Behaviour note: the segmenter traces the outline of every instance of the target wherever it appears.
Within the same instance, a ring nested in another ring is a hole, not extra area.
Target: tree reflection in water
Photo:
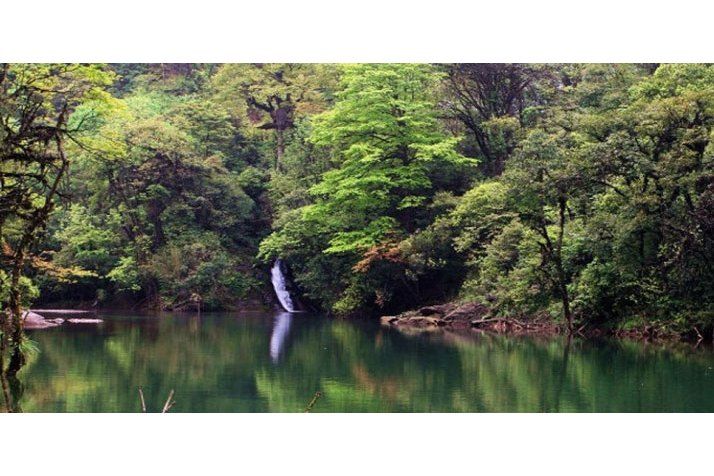
[[[137,388],[142,385],[147,402],[163,401],[172,388],[176,390],[174,412],[301,412],[318,390],[323,393],[313,412],[416,412],[669,411],[714,411],[714,355],[710,350],[628,342],[520,338],[440,332],[409,336],[365,322],[326,319],[305,314],[299,317],[275,313],[246,315],[204,314],[200,319],[169,314],[159,317],[111,316],[100,326],[67,326],[30,333],[41,351],[28,357],[26,366],[19,372],[18,403],[26,412],[138,412]]]

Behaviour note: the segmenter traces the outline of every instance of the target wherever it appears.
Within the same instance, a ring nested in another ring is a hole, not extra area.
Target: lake
[[[311,409],[315,412],[714,412],[714,351],[687,345],[667,345],[629,341],[544,339],[444,332],[410,335],[369,322],[334,320],[308,314],[248,313],[191,315],[167,314],[156,316],[105,314],[103,324],[63,325],[57,328],[27,332],[39,348],[19,374],[24,389],[19,403],[24,412],[137,412],[141,410],[138,387],[142,386],[149,411],[160,411],[171,389],[176,390],[174,412],[302,412],[318,391],[322,393]]]

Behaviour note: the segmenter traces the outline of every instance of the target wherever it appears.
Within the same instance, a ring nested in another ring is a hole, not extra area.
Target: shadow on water
[[[41,352],[28,356],[26,366],[18,373],[18,404],[27,412],[140,412],[137,390],[141,385],[147,402],[163,402],[172,389],[176,390],[174,412],[301,412],[317,391],[322,395],[312,412],[583,412],[714,412],[714,355],[710,350],[629,342],[523,338],[442,332],[410,336],[366,322],[332,320],[309,314],[255,313],[145,316],[121,314],[106,316],[103,325],[65,326],[30,333]]]

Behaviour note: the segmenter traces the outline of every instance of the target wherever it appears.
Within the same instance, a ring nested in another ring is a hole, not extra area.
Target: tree
[[[299,217],[307,228],[321,235],[320,253],[344,256],[346,262],[354,266],[363,254],[372,248],[394,243],[429,223],[425,209],[438,189],[447,186],[449,171],[465,171],[472,162],[455,152],[456,140],[442,132],[437,120],[434,95],[440,76],[433,67],[422,65],[385,64],[381,65],[352,65],[344,68],[334,107],[313,119],[312,142],[329,150],[337,167],[324,174],[322,180],[310,189],[315,203],[303,208]],[[342,281],[351,281],[335,309],[342,311],[350,311],[361,306],[364,298],[362,290],[374,292],[372,285],[365,286],[359,273],[343,275]],[[282,237],[289,227],[277,231],[263,243],[263,254],[273,256],[289,252],[281,243],[288,243],[292,238]],[[376,293],[388,296],[388,291],[378,289]],[[382,277],[377,286],[389,285]]]
[[[461,63],[446,66],[447,76],[446,84],[448,95],[444,103],[446,107],[454,117],[462,123],[471,134],[477,145],[477,154],[481,159],[484,172],[487,176],[498,176],[503,172],[506,160],[513,152],[518,142],[518,132],[524,121],[526,109],[542,101],[537,92],[536,84],[548,77],[548,72],[544,67],[521,64],[496,64]]]
[[[515,210],[518,214],[520,221],[530,227],[541,239],[538,243],[542,259],[539,267],[561,300],[563,317],[565,318],[569,333],[573,332],[572,300],[568,287],[573,278],[566,268],[563,250],[567,222],[573,215],[569,205],[580,195],[587,193],[587,181],[582,178],[574,151],[578,150],[578,145],[572,136],[563,131],[552,133],[537,130],[532,132],[520,147],[517,161],[509,172],[506,180],[510,187]]]
[[[581,305],[586,312],[612,319],[627,315],[637,316],[650,323],[667,323],[690,329],[692,325],[709,331],[714,323],[711,284],[714,280],[709,264],[714,256],[711,206],[714,187],[712,180],[712,126],[714,122],[714,68],[708,65],[664,65],[631,87],[624,107],[610,113],[591,116],[581,129],[590,143],[587,159],[589,177],[603,188],[594,200],[596,207],[592,219],[592,236],[603,237],[594,247],[594,259],[586,268],[579,287],[583,294]]]
[[[275,169],[280,170],[287,143],[287,133],[294,127],[296,119],[302,115],[319,111],[324,107],[325,101],[323,93],[334,79],[332,68],[328,65],[302,64],[227,64],[222,66],[213,79],[213,85],[217,95],[225,104],[233,104],[239,116],[254,128],[273,131],[275,139]]]
[[[203,296],[206,306],[212,308],[227,305],[254,285],[249,264],[258,240],[253,223],[255,204],[241,186],[241,168],[234,142],[236,132],[225,109],[203,97],[192,95],[179,96],[158,91],[143,91],[126,96],[122,110],[86,134],[85,141],[92,148],[76,151],[80,163],[73,186],[83,194],[74,198],[86,201],[85,211],[96,217],[106,217],[100,226],[117,239],[118,243],[99,240],[91,225],[72,237],[60,229],[54,233],[59,248],[56,257],[69,263],[92,257],[85,265],[96,271],[98,277],[91,283],[94,287],[109,286],[112,296],[123,292],[136,295],[143,292],[147,306],[168,309],[183,308],[194,294]],[[71,250],[79,245],[96,247],[104,244],[104,249],[80,255]],[[68,223],[77,218],[70,208],[65,214]]]
[[[4,311],[0,355],[1,360],[7,344],[15,348],[10,372],[16,372],[22,364],[21,344],[23,339],[22,318],[23,299],[21,281],[33,248],[44,231],[60,191],[60,185],[70,164],[65,145],[67,141],[72,141],[92,116],[106,110],[110,101],[104,89],[111,81],[111,75],[105,72],[101,65],[37,64],[1,64],[0,69],[0,193],[0,235],[2,239],[2,269],[0,286],[6,299],[2,304]],[[87,116],[71,120],[70,115],[79,105],[84,105]]]
[[[707,65],[662,65],[653,73],[637,65],[573,65],[561,70],[563,86],[544,113],[519,141],[495,190],[505,187],[505,199],[492,194],[490,203],[473,206],[470,199],[488,190],[483,183],[466,194],[452,215],[457,231],[454,245],[470,257],[473,277],[468,279],[463,291],[473,298],[490,300],[501,311],[534,313],[550,307],[553,300],[572,333],[576,321],[584,325],[641,325],[708,333],[713,329],[711,284],[714,278],[708,265],[712,258],[711,223],[711,201],[712,67]]]

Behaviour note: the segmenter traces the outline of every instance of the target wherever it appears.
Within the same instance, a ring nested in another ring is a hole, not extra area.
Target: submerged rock
[[[393,326],[401,328],[407,328],[423,330],[435,330],[444,325],[443,321],[438,317],[414,315],[406,315],[402,314],[397,316],[385,316],[381,317],[381,324],[387,326]]]
[[[95,324],[102,323],[104,319],[92,318],[73,318],[67,320],[68,323],[77,324]]]

